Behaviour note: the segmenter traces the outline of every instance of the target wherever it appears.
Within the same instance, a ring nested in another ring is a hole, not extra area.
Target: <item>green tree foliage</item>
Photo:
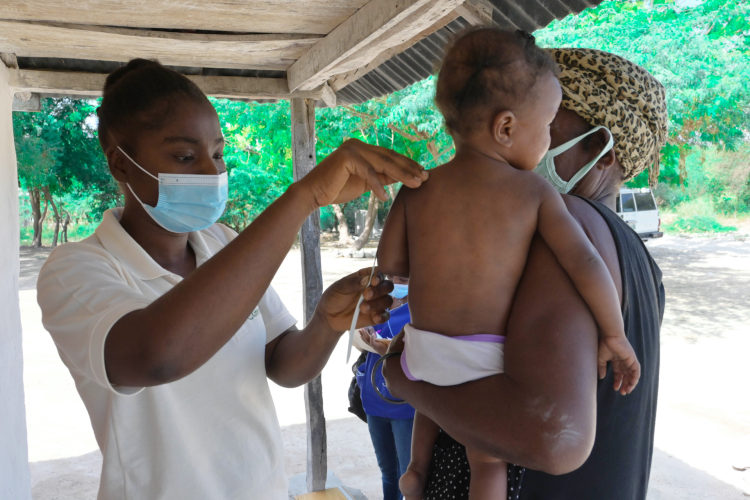
[[[669,117],[669,144],[664,148],[660,180],[684,186],[687,181],[686,156],[696,148],[716,147],[734,152],[745,140],[750,124],[750,37],[750,4],[745,0],[709,0],[693,8],[681,8],[673,1],[657,0],[650,5],[646,2],[606,1],[596,8],[587,10],[577,16],[571,16],[535,33],[539,44],[550,47],[584,47],[600,49],[620,55],[646,68],[666,86]],[[644,179],[638,180],[645,185]]]
[[[289,103],[285,101],[274,104],[247,103],[212,98],[211,101],[217,110],[226,142],[224,157],[228,172],[229,184],[229,199],[226,210],[220,221],[238,231],[244,229],[252,220],[285,191],[292,181],[291,129]]]
[[[119,193],[116,184],[111,177],[104,157],[100,151],[95,129],[95,116],[96,102],[89,100],[44,99],[41,113],[14,113],[14,133],[18,161],[19,179],[22,188],[28,191],[34,222],[34,245],[41,246],[43,225],[48,205],[52,205],[55,221],[55,234],[52,245],[57,244],[57,235],[62,224],[64,233],[71,216],[84,217],[91,220],[99,220],[103,211],[116,203]],[[86,209],[82,211],[79,202],[82,198],[87,200]],[[42,199],[46,209],[41,210]]]

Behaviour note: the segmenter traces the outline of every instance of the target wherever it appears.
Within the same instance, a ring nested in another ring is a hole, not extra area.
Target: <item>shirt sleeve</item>
[[[65,364],[70,370],[119,395],[133,395],[143,388],[113,386],[108,380],[104,358],[105,341],[112,326],[121,318],[132,311],[145,308],[152,302],[139,291],[135,283],[129,283],[118,264],[107,257],[106,253],[84,244],[69,243],[57,248],[50,256],[40,272],[37,285],[37,299],[42,312],[42,320],[45,328],[51,335]]]
[[[269,343],[280,335],[296,324],[297,320],[289,313],[279,296],[270,285],[259,304],[259,307],[266,331],[266,343]]]

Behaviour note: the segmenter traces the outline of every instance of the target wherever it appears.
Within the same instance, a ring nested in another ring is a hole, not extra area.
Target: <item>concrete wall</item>
[[[12,124],[12,95],[8,86],[9,72],[4,64],[0,61],[0,500],[25,500],[31,498],[23,382],[22,334],[20,316],[18,287],[19,269],[19,233],[18,188],[15,151]]]

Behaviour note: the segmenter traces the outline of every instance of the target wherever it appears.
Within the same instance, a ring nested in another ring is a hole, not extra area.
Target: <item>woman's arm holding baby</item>
[[[553,474],[561,474],[575,470],[586,460],[593,445],[596,422],[597,327],[589,309],[545,242],[537,236],[532,245],[524,274],[518,288],[508,325],[505,355],[505,373],[454,387],[440,387],[408,380],[401,369],[398,357],[386,361],[385,373],[389,389],[395,396],[407,399],[414,407],[432,419],[459,442],[510,462]],[[602,256],[619,289],[619,266],[614,242],[604,220],[584,202],[573,198],[571,208],[582,212],[584,227]],[[391,351],[398,352],[403,348],[394,341]]]
[[[553,189],[549,182],[535,174],[532,174],[537,182],[541,199],[538,214],[537,230],[563,267],[590,308],[601,330],[598,359],[598,371],[601,379],[606,375],[607,363],[611,361],[614,372],[614,389],[624,395],[630,393],[636,386],[640,377],[640,364],[632,347],[625,336],[621,307],[621,301],[607,267],[580,225],[569,212],[559,193]]]

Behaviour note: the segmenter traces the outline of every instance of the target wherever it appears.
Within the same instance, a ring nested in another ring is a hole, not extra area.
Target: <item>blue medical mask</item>
[[[558,192],[565,194],[569,192],[593,167],[599,159],[605,155],[614,145],[612,133],[605,126],[598,126],[586,133],[568,142],[548,151],[540,163],[534,171],[549,180]],[[587,136],[601,129],[607,130],[609,137],[609,141],[600,154],[574,174],[570,180],[566,182],[560,178],[556,171],[554,161],[554,157],[568,150]]]
[[[147,174],[159,182],[159,195],[156,207],[152,207],[142,202],[127,183],[129,189],[153,220],[166,230],[176,233],[184,233],[202,230],[212,226],[223,214],[228,197],[228,181],[226,172],[216,175],[169,174],[159,173],[157,178],[139,165],[118,146],[118,148],[130,161]]]
[[[408,295],[408,284],[394,284],[394,290],[389,294],[398,299],[402,299]]]

